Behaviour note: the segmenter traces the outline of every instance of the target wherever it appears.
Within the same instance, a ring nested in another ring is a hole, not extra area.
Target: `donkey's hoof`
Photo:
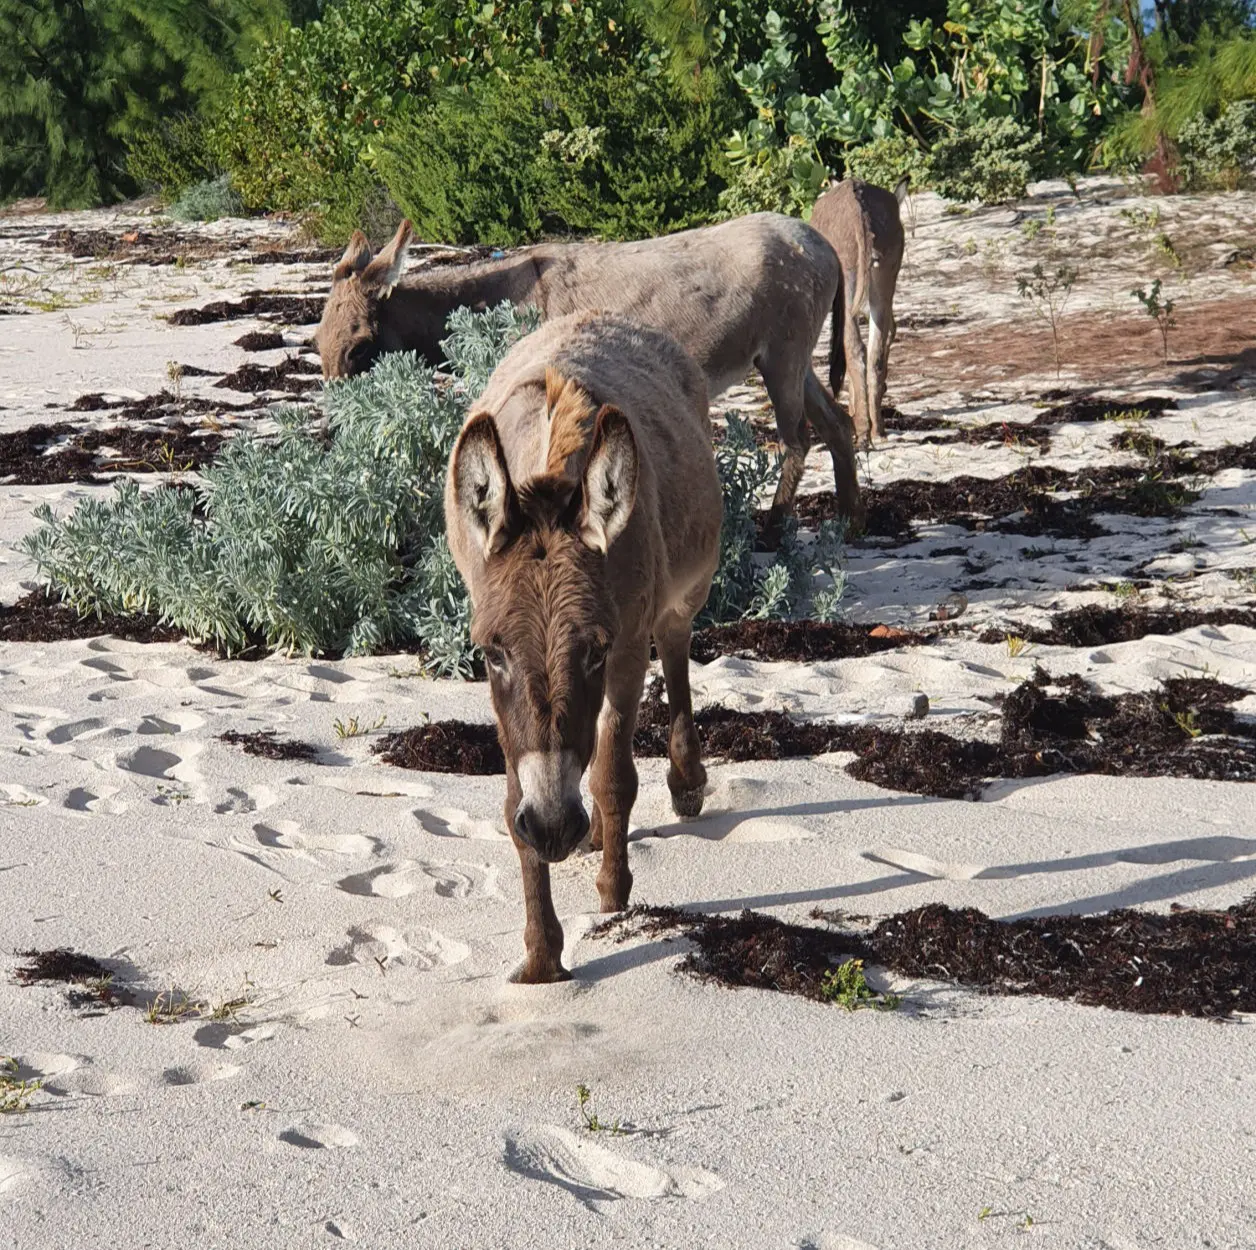
[[[516,984],[544,984],[570,981],[573,975],[558,962],[537,961],[527,958],[509,975],[508,982]]]
[[[704,787],[700,787],[672,793],[671,797],[673,809],[677,816],[688,819],[694,818],[701,814],[705,795]]]

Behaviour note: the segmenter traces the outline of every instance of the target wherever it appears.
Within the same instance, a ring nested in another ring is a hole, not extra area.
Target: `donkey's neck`
[[[486,308],[508,301],[515,304],[542,303],[538,292],[539,270],[528,251],[508,258],[462,266],[445,266],[422,270],[405,276],[382,306],[380,319],[386,350],[416,350],[432,365],[441,364],[445,356],[438,344],[447,335],[446,324],[449,314],[459,307]]]

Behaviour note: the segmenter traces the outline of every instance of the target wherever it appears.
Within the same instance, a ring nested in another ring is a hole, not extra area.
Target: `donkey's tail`
[[[833,399],[837,403],[846,370],[845,331],[846,302],[845,297],[845,278],[842,266],[839,262],[837,269],[838,279],[832,306],[829,381]]]

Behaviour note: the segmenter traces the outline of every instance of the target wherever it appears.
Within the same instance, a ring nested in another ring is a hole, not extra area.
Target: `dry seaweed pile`
[[[691,659],[705,665],[720,656],[739,656],[768,661],[820,662],[868,655],[902,646],[920,644],[929,640],[926,635],[885,625],[859,625],[813,621],[744,620],[708,627],[694,633],[690,651]]]
[[[117,1006],[120,1000],[113,984],[113,972],[96,958],[65,948],[57,948],[45,951],[31,949],[16,952],[17,957],[29,962],[14,969],[14,978],[19,985],[27,987],[37,984],[62,984],[67,986],[66,995],[71,1005],[77,1007],[102,1006]]]
[[[107,634],[136,642],[174,642],[184,638],[182,631],[161,623],[156,616],[139,614],[120,615],[82,616],[69,605],[50,596],[46,590],[37,590],[26,595],[11,606],[0,605],[0,641],[38,643],[89,638]]]
[[[1032,643],[1081,647],[1090,647],[1137,640],[1152,634],[1169,635],[1202,626],[1238,625],[1256,628],[1256,609],[1235,607],[1218,609],[1118,607],[1109,608],[1091,603],[1053,615],[1048,627],[1014,626],[1014,633]],[[1006,631],[993,629],[982,633],[977,640],[983,643],[1002,643],[1006,636]]]
[[[318,750],[315,746],[298,740],[278,738],[276,731],[271,730],[248,733],[232,730],[218,735],[219,740],[229,745],[237,746],[247,754],[274,760],[290,760],[317,762]]]
[[[1106,534],[1093,518],[1102,513],[1171,518],[1200,496],[1185,479],[1210,476],[1228,467],[1256,468],[1256,447],[1246,444],[1184,458],[1173,451],[1139,465],[1110,465],[1072,472],[1050,466],[1031,465],[994,479],[963,476],[943,481],[900,480],[863,492],[867,511],[865,530],[869,536],[901,539],[910,533],[913,522],[938,522],[970,530],[991,529],[1028,536],[1086,539]],[[800,521],[810,525],[836,517],[836,498],[828,493],[799,495],[796,508]],[[1059,492],[1070,492],[1070,499],[1055,498]]]
[[[694,945],[677,970],[731,987],[756,987],[821,999],[823,977],[840,961],[856,957],[903,975],[956,983],[1006,995],[1035,994],[1131,1012],[1223,1018],[1235,1013],[1256,1011],[1256,898],[1222,911],[1202,911],[1175,907],[1167,915],[1127,909],[1087,916],[1059,915],[1010,921],[993,920],[976,910],[932,904],[884,918],[868,933],[794,925],[748,910],[735,917],[707,916],[664,907],[635,907],[591,930],[594,937],[686,936]]]
[[[248,362],[215,383],[214,387],[252,393],[277,390],[293,394],[302,394],[322,388],[322,380],[319,366],[295,356],[289,356],[273,366],[263,366]]]
[[[497,775],[505,773],[505,760],[493,725],[452,720],[434,722],[386,735],[372,747],[373,752],[380,755],[385,762],[399,767],[423,771],[469,775]]]
[[[256,317],[292,324],[313,324],[320,320],[325,302],[324,297],[255,291],[246,293],[237,301],[223,300],[211,302],[199,308],[178,310],[168,317],[170,324],[177,326],[195,326],[248,317]]]
[[[219,452],[223,437],[181,420],[160,427],[140,428],[120,426],[94,428],[69,422],[34,425],[0,436],[0,477],[10,485],[35,485],[74,482],[99,483],[101,473],[118,472],[140,473],[186,471],[208,463]]]

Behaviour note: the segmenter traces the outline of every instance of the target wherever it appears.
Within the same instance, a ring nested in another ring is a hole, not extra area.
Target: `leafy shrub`
[[[170,207],[167,213],[176,220],[209,222],[224,217],[240,216],[243,211],[243,201],[231,186],[230,175],[222,174],[215,178],[196,183],[186,189]]]
[[[699,619],[701,624],[714,624],[743,619],[788,619],[809,613],[819,619],[834,619],[845,587],[845,573],[838,567],[844,530],[833,522],[823,522],[816,539],[804,546],[792,520],[786,522],[779,550],[770,564],[758,565],[754,555],[756,532],[755,516],[761,496],[774,486],[780,470],[780,456],[771,456],[756,442],[749,422],[728,412],[724,440],[716,446],[716,463],[723,490],[724,509],[719,562],[708,600]],[[829,588],[815,589],[817,571],[832,580]]]
[[[1182,126],[1177,138],[1180,161],[1178,169],[1187,190],[1218,188],[1232,190],[1248,185],[1256,168],[1256,100],[1241,100],[1230,103],[1215,121],[1199,114]]]
[[[415,110],[391,130],[380,146],[377,164],[388,189],[424,239],[506,245],[536,238],[543,233],[590,233],[614,239],[649,237],[703,222],[713,215],[727,165],[712,139],[734,121],[731,92],[717,77],[704,78],[698,95],[687,94],[671,78],[621,65],[598,75],[569,71],[547,61],[533,63],[510,77],[489,77],[470,90],[444,93],[433,105]]]
[[[215,139],[209,122],[200,113],[185,113],[162,119],[160,124],[147,128],[131,137],[127,142],[126,171],[138,186],[161,192],[167,199],[174,199],[194,185],[211,180],[222,171],[215,155]]]
[[[561,61],[599,67],[625,47],[635,48],[639,39],[619,0],[590,0],[577,6],[546,0],[517,0],[497,6],[434,0],[329,0],[316,21],[284,31],[238,77],[219,132],[225,161],[248,207],[320,211],[339,224],[351,216],[354,203],[380,181],[371,177],[377,140],[400,116],[420,113],[433,92],[514,71],[543,54]]]
[[[861,146],[848,149],[843,153],[844,176],[858,178],[873,185],[892,191],[903,176],[910,176],[913,186],[923,182],[925,158],[918,143],[906,134],[896,132],[890,135],[873,140]]]
[[[965,124],[937,138],[926,158],[926,177],[929,185],[945,198],[961,202],[979,200],[985,203],[1001,203],[1023,196],[1041,153],[1041,137],[1026,126],[1008,116]]]
[[[310,430],[308,408],[281,408],[277,442],[242,435],[230,441],[195,489],[163,487],[144,493],[131,481],[120,484],[112,500],[85,500],[68,518],[57,519],[45,505],[35,513],[43,523],[23,547],[55,589],[82,612],[151,611],[196,639],[209,639],[231,652],[255,643],[302,652],[367,653],[389,644],[421,643],[435,672],[468,674],[472,663],[466,597],[443,538],[443,483],[447,458],[475,391],[467,380],[455,387],[436,387],[431,371],[413,354],[387,355],[365,376],[327,386],[321,403],[328,420],[327,439]],[[447,349],[457,375],[479,381],[513,341],[536,322],[506,309],[478,316],[462,310],[451,318]]]

